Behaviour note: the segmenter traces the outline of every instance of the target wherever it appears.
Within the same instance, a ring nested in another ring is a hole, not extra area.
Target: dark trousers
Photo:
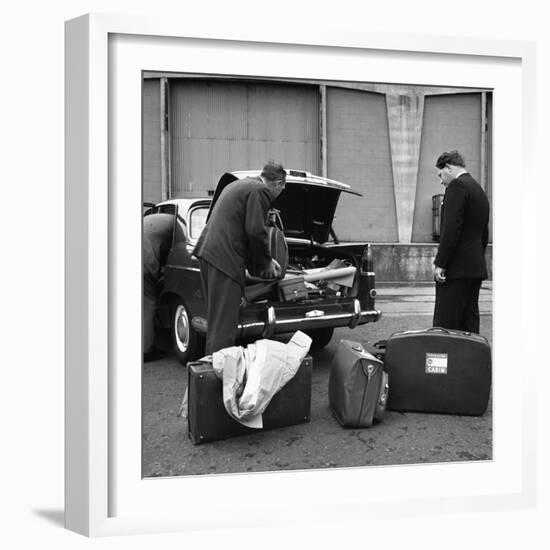
[[[207,355],[228,347],[234,346],[237,336],[239,317],[239,312],[242,295],[241,286],[227,275],[204,260],[200,260],[201,280],[207,307],[207,334],[205,351]]]
[[[155,317],[157,309],[158,293],[158,286],[156,281],[145,271],[143,279],[143,314],[142,318],[143,328],[143,354],[151,353],[153,351],[155,340]]]
[[[479,333],[480,320],[478,300],[481,283],[481,279],[449,279],[444,283],[436,283],[435,310],[434,308],[433,326],[460,330],[475,333]]]

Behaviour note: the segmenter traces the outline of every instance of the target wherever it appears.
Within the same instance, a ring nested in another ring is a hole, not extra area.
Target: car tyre
[[[312,342],[311,349],[321,349],[328,345],[333,335],[334,331],[334,327],[328,327],[324,328],[317,329],[311,330],[306,332],[312,338]]]
[[[172,308],[171,323],[171,335],[174,352],[178,360],[182,365],[186,365],[190,361],[197,359],[200,349],[200,337],[191,324],[191,315],[188,308],[181,299],[177,299],[174,303]]]

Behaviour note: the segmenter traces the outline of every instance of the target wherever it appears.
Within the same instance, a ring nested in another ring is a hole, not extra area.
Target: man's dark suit
[[[222,192],[212,208],[208,221],[194,249],[194,255],[200,258],[203,290],[207,304],[208,327],[206,347],[206,353],[210,354],[223,348],[233,346],[236,338],[240,304],[244,292],[246,260],[252,256],[262,265],[266,267],[271,263],[266,225],[266,217],[273,199],[268,187],[258,178],[247,178],[229,184]]]
[[[485,257],[485,251],[488,241],[489,201],[484,191],[469,173],[464,173],[450,182],[446,190],[443,202],[441,220],[440,242],[434,265],[445,269],[446,282],[436,284],[436,299],[433,325],[441,327],[479,333],[479,311],[478,300],[481,283],[488,275]]]
[[[154,322],[157,309],[157,304],[160,287],[161,270],[165,264],[172,242],[172,234],[174,226],[174,217],[169,214],[156,213],[143,217],[143,247],[142,251],[143,267],[143,354],[149,354],[153,352],[155,340],[155,327]]]

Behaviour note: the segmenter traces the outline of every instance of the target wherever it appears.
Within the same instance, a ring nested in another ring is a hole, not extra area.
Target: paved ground
[[[434,286],[431,284],[425,284],[409,285],[401,284],[397,285],[389,283],[378,283],[377,288],[377,307],[383,311],[385,317],[405,316],[410,315],[426,315],[430,316],[433,314],[434,292]],[[481,316],[492,315],[492,281],[484,281],[480,293],[479,305]]]
[[[487,413],[481,417],[403,413],[388,411],[382,423],[367,429],[344,429],[333,419],[328,406],[328,377],[331,360],[340,338],[353,339],[365,343],[385,338],[395,331],[428,328],[433,310],[433,285],[396,286],[381,284],[378,288],[377,307],[383,311],[383,318],[377,323],[366,325],[355,330],[337,329],[330,345],[322,351],[313,353],[314,367],[313,375],[311,421],[306,424],[252,434],[197,446],[192,445],[186,434],[186,423],[176,416],[186,386],[186,372],[172,356],[145,364],[143,377],[143,477],[287,470],[477,460],[492,459],[492,422],[491,403]],[[492,288],[488,282],[483,286],[480,299],[481,332],[492,344]]]

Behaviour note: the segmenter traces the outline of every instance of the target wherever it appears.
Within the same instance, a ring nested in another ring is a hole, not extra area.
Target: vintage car
[[[312,336],[313,347],[319,348],[328,344],[336,327],[348,327],[352,329],[359,325],[379,320],[381,314],[375,307],[375,278],[370,244],[365,243],[339,244],[332,226],[339,196],[343,192],[361,196],[344,183],[316,176],[304,171],[287,170],[287,183],[285,189],[272,205],[280,212],[289,254],[289,258],[285,279],[303,275],[306,289],[298,299],[284,298],[277,284],[266,284],[264,292],[256,279],[246,287],[238,328],[239,339],[243,342],[301,330]],[[158,305],[158,319],[162,327],[170,330],[174,351],[181,364],[196,359],[203,350],[203,344],[207,329],[206,307],[201,285],[198,259],[191,254],[207,219],[208,213],[225,185],[238,185],[241,178],[259,175],[260,170],[225,173],[221,178],[212,197],[185,199],[174,199],[162,202],[149,209],[144,215],[172,214],[175,222],[171,249],[164,270],[161,292]],[[342,272],[347,273],[347,282],[338,275]]]

